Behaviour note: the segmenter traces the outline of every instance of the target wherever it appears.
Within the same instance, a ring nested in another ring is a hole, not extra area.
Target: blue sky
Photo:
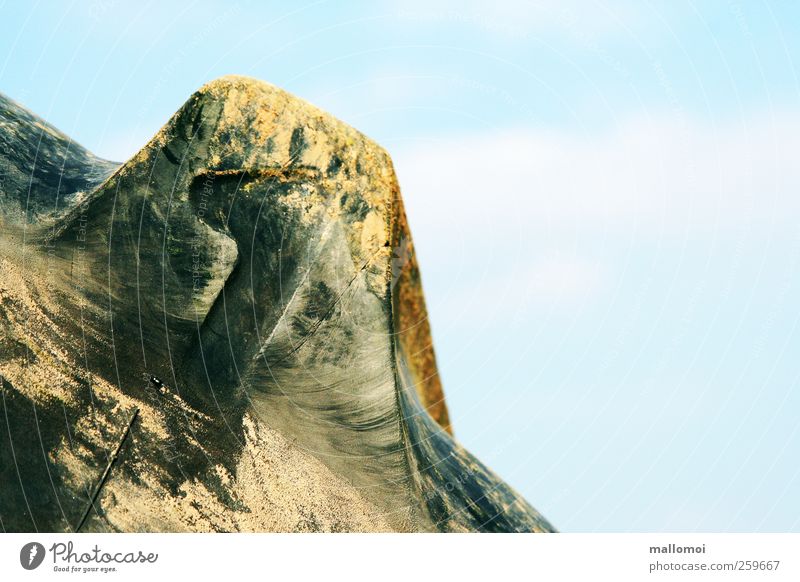
[[[123,161],[149,139],[191,92],[210,79],[229,73],[250,75],[283,87],[345,120],[385,146],[395,159],[421,263],[442,376],[458,437],[564,531],[800,531],[800,329],[800,229],[800,103],[800,5],[791,1],[754,2],[436,1],[272,3],[252,2],[112,2],[1,2],[0,89],[102,156]]]

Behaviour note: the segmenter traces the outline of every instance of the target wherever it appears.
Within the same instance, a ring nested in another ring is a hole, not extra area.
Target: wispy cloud
[[[497,131],[424,142],[400,150],[394,157],[404,195],[415,216],[451,216],[464,229],[506,224],[505,228],[491,232],[494,237],[518,236],[520,228],[545,228],[554,232],[579,229],[639,229],[639,233],[656,232],[658,236],[744,227],[765,228],[797,223],[800,213],[800,169],[795,159],[800,147],[800,112],[775,113],[733,120],[722,125],[680,122],[667,115],[631,118],[607,133],[582,135],[521,130]]]
[[[459,285],[449,293],[447,300],[438,305],[436,311],[437,319],[456,321],[466,316],[468,321],[474,318],[485,321],[507,321],[511,318],[529,316],[532,310],[549,312],[562,309],[571,312],[577,307],[596,298],[609,284],[609,273],[601,262],[587,258],[555,251],[546,251],[542,256],[533,258],[526,264],[519,264],[489,275],[471,283]]]
[[[631,118],[607,133],[580,135],[530,130],[495,131],[421,142],[397,150],[394,157],[435,317],[444,322],[481,314],[487,319],[557,310],[568,313],[618,287],[630,254],[636,247],[656,249],[666,240],[684,241],[691,236],[704,249],[715,240],[742,242],[780,236],[793,237],[800,219],[800,169],[793,158],[800,149],[800,114],[757,115],[720,125],[680,122],[667,115]]]

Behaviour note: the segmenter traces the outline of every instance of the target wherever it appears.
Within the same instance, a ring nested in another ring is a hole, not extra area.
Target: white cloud
[[[501,319],[507,321],[509,317],[524,317],[531,308],[549,311],[555,308],[563,308],[571,311],[577,306],[591,300],[607,287],[609,281],[605,266],[598,262],[582,257],[545,250],[543,256],[534,258],[526,264],[513,264],[501,274],[482,278],[476,282],[459,285],[449,293],[448,299],[436,307],[436,315],[444,320],[456,321],[468,314],[487,320]]]
[[[739,119],[719,126],[683,123],[669,115],[632,119],[601,135],[582,135],[524,130],[497,131],[422,142],[396,152],[394,158],[404,196],[413,218],[412,225],[446,217],[463,231],[481,227],[494,229],[493,236],[519,236],[520,229],[537,227],[557,231],[581,229],[644,229],[662,235],[746,227],[769,228],[782,224],[796,225],[800,214],[800,166],[795,159],[800,148],[800,115],[787,113]]]
[[[535,299],[542,299],[547,301],[567,298],[572,299],[596,292],[603,284],[602,266],[598,263],[583,260],[578,257],[553,254],[536,259],[529,271],[513,281],[519,288],[519,292],[524,298]]]
[[[615,287],[623,275],[628,254],[634,248],[659,248],[664,240],[684,241],[689,237],[740,243],[777,236],[795,237],[800,218],[800,168],[795,159],[800,147],[800,114],[754,116],[718,126],[674,122],[670,116],[630,119],[607,133],[588,135],[520,130],[490,132],[419,142],[393,153],[434,317],[443,322],[456,321],[462,315],[480,313],[490,318],[524,313],[531,309],[563,309],[565,313]]]

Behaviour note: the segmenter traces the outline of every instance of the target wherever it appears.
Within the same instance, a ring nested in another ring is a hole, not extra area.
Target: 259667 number
[[[736,562],[736,571],[749,571],[754,570],[773,571],[778,569],[780,562],[779,560],[773,560],[767,561],[763,560],[759,561],[751,560],[744,561],[740,560]]]

